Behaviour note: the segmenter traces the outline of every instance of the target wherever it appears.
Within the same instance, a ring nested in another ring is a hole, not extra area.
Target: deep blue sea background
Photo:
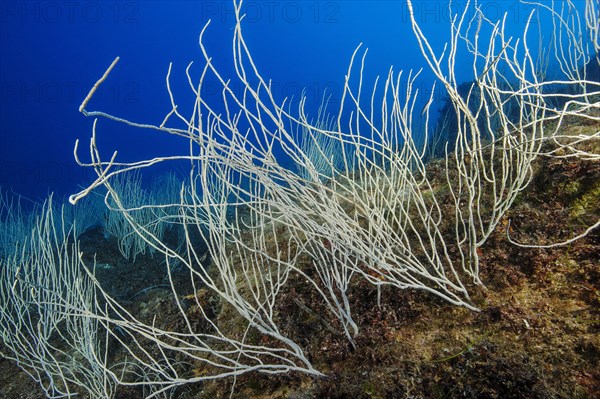
[[[122,59],[86,109],[111,113],[137,122],[159,124],[170,109],[165,80],[169,62],[173,62],[172,85],[178,103],[185,112],[194,104],[184,75],[187,64],[193,60],[195,77],[199,76],[204,61],[198,45],[199,33],[208,20],[212,21],[204,39],[215,63],[225,76],[234,77],[231,51],[235,18],[231,1],[1,1],[0,7],[0,186],[38,200],[53,191],[62,196],[72,193],[91,179],[90,171],[76,165],[73,156],[74,140],[81,139],[83,159],[88,159],[87,147],[93,121],[78,112],[79,105],[92,86],[118,54]],[[368,52],[365,74],[367,88],[377,75],[386,75],[392,64],[396,71],[426,67],[411,29],[406,2],[393,0],[293,1],[245,1],[246,18],[243,28],[245,38],[263,77],[272,80],[276,98],[298,97],[304,87],[309,100],[308,109],[315,112],[325,88],[336,105],[352,53],[361,42]],[[122,160],[143,159],[150,156],[182,153],[187,145],[157,132],[131,129],[101,120],[98,143],[107,158],[117,148]],[[448,2],[414,0],[416,15],[434,48],[440,50],[448,38]],[[531,6],[515,1],[482,1],[485,15],[494,20],[506,12],[513,31],[521,29],[531,12]],[[208,81],[204,96],[219,109],[221,94],[218,84]],[[424,73],[418,87],[426,96],[433,80],[431,73]],[[460,63],[459,79],[469,80],[470,64]],[[534,22],[532,29],[550,32],[551,24]],[[583,10],[584,1],[577,1]]]

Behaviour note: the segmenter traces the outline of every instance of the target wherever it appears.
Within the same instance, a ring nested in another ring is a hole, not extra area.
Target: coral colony
[[[361,79],[367,52],[359,47],[352,55],[339,104],[322,103],[317,116],[308,114],[301,100],[297,109],[275,99],[268,79],[259,73],[242,33],[244,22],[242,1],[235,1],[236,19],[232,50],[237,82],[245,89],[232,91],[230,81],[214,65],[202,38],[210,33],[209,23],[199,37],[205,65],[185,69],[196,102],[188,114],[181,112],[170,84],[171,66],[166,78],[171,107],[160,125],[150,125],[87,109],[88,103],[118,65],[118,56],[90,91],[78,110],[94,121],[89,145],[75,144],[75,157],[80,165],[94,170],[97,178],[61,206],[51,197],[30,214],[22,211],[20,201],[4,194],[1,207],[0,308],[1,352],[34,379],[48,397],[111,398],[130,389],[145,397],[180,397],[183,387],[194,387],[199,393],[211,380],[226,379],[233,396],[238,380],[285,374],[327,378],[328,370],[292,324],[310,319],[352,351],[360,351],[365,308],[382,311],[391,307],[390,298],[410,294],[428,304],[477,315],[490,308],[486,283],[486,244],[500,236],[516,251],[534,248],[564,248],[596,232],[598,214],[586,218],[586,224],[554,243],[516,234],[507,217],[532,183],[538,159],[568,160],[574,165],[599,161],[600,83],[587,70],[598,70],[600,15],[596,1],[588,0],[583,16],[567,0],[557,9],[538,3],[531,15],[544,12],[554,23],[551,31],[554,42],[550,53],[534,57],[528,48],[539,38],[527,23],[520,37],[508,36],[505,19],[489,20],[475,2],[449,19],[448,43],[442,52],[434,52],[414,15],[412,1],[407,1],[410,23],[424,60],[437,80],[435,87],[424,100],[415,88],[419,73],[391,71],[369,88]],[[97,146],[105,119],[174,136],[188,144],[189,153],[125,162],[116,154],[103,154]],[[142,184],[144,173],[157,165],[185,165],[185,174],[170,173],[148,187]],[[153,260],[146,277],[111,278],[120,270],[115,258],[130,262],[131,273],[144,268],[144,258]],[[470,82],[456,81],[457,49],[473,65]],[[223,85],[219,103],[202,98],[202,87],[209,78]],[[442,92],[447,100],[437,123],[432,122],[433,93]],[[89,252],[89,237],[94,228],[100,232],[95,244],[115,242],[111,250]],[[546,70],[558,62],[561,76],[546,79]],[[291,305],[300,316],[292,318],[286,310]],[[578,122],[589,129],[567,129]],[[95,226],[92,215],[100,215],[100,227]],[[526,319],[521,328],[533,327]],[[377,388],[363,385],[365,392]]]

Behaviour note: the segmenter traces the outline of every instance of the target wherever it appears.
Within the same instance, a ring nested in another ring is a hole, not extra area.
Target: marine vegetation
[[[168,69],[166,80],[171,106],[158,126],[88,109],[89,102],[120,61],[117,57],[83,100],[79,110],[94,121],[87,152],[76,142],[74,154],[81,166],[94,169],[97,179],[68,199],[75,206],[103,195],[108,214],[102,226],[81,230],[50,201],[39,208],[37,220],[22,223],[22,243],[0,259],[1,353],[33,378],[47,397],[136,398],[288,397],[292,398],[507,397],[591,397],[599,390],[598,287],[600,204],[600,80],[597,75],[600,11],[593,0],[588,0],[582,16],[569,0],[554,8],[537,3],[520,36],[509,36],[506,17],[490,21],[476,2],[450,9],[447,44],[440,53],[433,50],[408,0],[411,26],[423,58],[437,81],[425,100],[416,88],[420,72],[391,70],[369,88],[362,77],[367,53],[359,47],[352,55],[337,108],[324,100],[316,116],[309,113],[302,98],[297,109],[275,98],[270,81],[259,72],[242,32],[244,21],[242,1],[234,1],[236,16],[232,45],[235,77],[226,76],[216,67],[203,39],[211,31],[208,23],[199,37],[205,64],[185,69],[196,102],[187,114],[178,105]],[[174,136],[186,143],[190,152],[128,162],[98,149],[105,120]],[[147,192],[136,181],[153,166],[187,165],[183,176],[172,175]],[[540,54],[530,51],[542,38],[528,28],[536,13],[545,13],[553,22],[549,52]],[[201,95],[208,78],[221,82],[221,102],[213,103]],[[457,81],[457,53],[472,65],[469,83]],[[440,123],[433,123],[432,106],[439,90],[447,99]],[[233,90],[232,78],[244,88]],[[12,214],[9,200],[2,207]]]

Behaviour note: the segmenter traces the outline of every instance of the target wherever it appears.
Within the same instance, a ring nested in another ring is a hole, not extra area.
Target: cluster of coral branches
[[[54,397],[85,390],[94,397],[112,397],[118,384],[146,386],[149,397],[162,394],[177,385],[253,372],[280,373],[299,371],[318,375],[301,346],[281,332],[276,308],[291,278],[302,280],[323,302],[329,327],[340,330],[351,343],[358,332],[348,296],[354,281],[364,281],[376,287],[423,290],[453,304],[478,311],[469,294],[485,285],[480,278],[480,250],[531,179],[532,164],[540,155],[598,159],[600,154],[581,150],[581,143],[599,139],[600,133],[569,137],[557,133],[567,117],[600,120],[600,84],[588,78],[583,67],[597,63],[599,12],[592,0],[588,0],[584,19],[568,17],[577,11],[569,1],[556,10],[538,3],[519,38],[506,34],[506,18],[492,21],[473,3],[450,19],[449,42],[441,54],[434,52],[418,23],[408,0],[412,27],[423,57],[436,78],[436,89],[446,95],[452,108],[445,125],[429,121],[434,94],[423,100],[416,89],[419,73],[392,71],[372,87],[362,86],[366,51],[354,51],[337,110],[324,101],[316,119],[306,113],[304,99],[296,110],[275,98],[269,81],[260,76],[242,34],[242,2],[235,3],[237,21],[232,38],[236,77],[245,90],[234,92],[229,81],[213,64],[207,49],[200,44],[206,61],[197,79],[193,78],[191,64],[186,73],[196,98],[192,113],[185,115],[178,109],[167,75],[167,85],[172,107],[160,125],[141,124],[86,108],[88,101],[116,64],[116,59],[79,108],[95,120],[90,145],[91,161],[79,163],[94,169],[98,177],[90,186],[70,198],[73,204],[102,186],[107,192],[106,202],[138,242],[121,245],[123,253],[139,253],[144,245],[165,257],[168,280],[182,320],[175,329],[142,319],[104,289],[91,264],[81,261],[77,240],[61,229],[51,206],[46,207],[24,250],[1,258],[2,342],[8,353]],[[115,153],[107,161],[96,145],[98,125],[103,118],[180,137],[189,143],[189,153],[123,163]],[[171,203],[155,203],[149,197],[133,206],[121,186],[128,175],[140,173],[154,165],[185,160],[190,170]],[[548,13],[554,23],[551,51],[534,56],[528,47],[539,37],[528,29],[536,13]],[[201,292],[210,291],[236,315],[240,330],[234,335],[213,319]],[[457,82],[455,66],[459,47],[472,61],[473,79],[466,87]],[[174,264],[187,270],[195,292],[185,297],[170,275]],[[215,105],[202,96],[204,83],[215,78],[222,84],[222,101]],[[180,227],[182,240],[171,246],[155,227],[166,222]],[[207,364],[206,373],[185,373],[186,365]],[[188,311],[190,299],[204,321],[201,328]],[[559,63],[562,77],[546,78],[548,66]],[[112,345],[128,354],[116,363],[111,360]],[[442,172],[429,166],[434,154],[441,156]]]

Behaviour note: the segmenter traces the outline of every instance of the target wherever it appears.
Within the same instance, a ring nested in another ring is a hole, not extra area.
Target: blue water
[[[159,124],[171,107],[164,82],[169,62],[173,62],[173,89],[182,110],[189,110],[193,103],[185,76],[185,69],[189,62],[195,61],[194,76],[199,76],[203,60],[198,44],[199,33],[208,20],[213,20],[206,34],[206,45],[219,69],[227,76],[233,77],[231,49],[235,18],[230,1],[1,1],[0,9],[0,186],[33,198],[44,198],[51,190],[65,196],[76,191],[78,186],[89,182],[91,172],[76,165],[73,156],[74,140],[80,139],[85,150],[91,133],[92,120],[78,113],[78,107],[90,88],[118,54],[122,60],[88,106],[87,110],[101,110],[139,122]],[[425,67],[410,26],[406,3],[402,1],[282,1],[245,2],[244,35],[263,77],[273,80],[275,98],[298,97],[304,87],[309,100],[308,109],[315,111],[324,90],[331,94],[333,105],[339,97],[352,52],[361,43],[369,49],[365,73],[365,85],[371,84],[377,75],[386,75],[392,64],[395,70]],[[106,157],[118,148],[122,160],[142,159],[148,156],[185,152],[185,145],[156,132],[129,129],[107,121],[100,121],[99,144]],[[435,49],[440,50],[447,39],[448,25],[447,1],[415,1],[417,17]],[[529,15],[530,7],[515,1],[484,1],[485,14],[494,19],[506,11],[509,21],[518,29]],[[221,95],[217,85],[208,84],[205,95],[218,108]],[[426,94],[434,78],[425,71],[420,87]],[[459,79],[469,79],[469,65],[459,63]]]

